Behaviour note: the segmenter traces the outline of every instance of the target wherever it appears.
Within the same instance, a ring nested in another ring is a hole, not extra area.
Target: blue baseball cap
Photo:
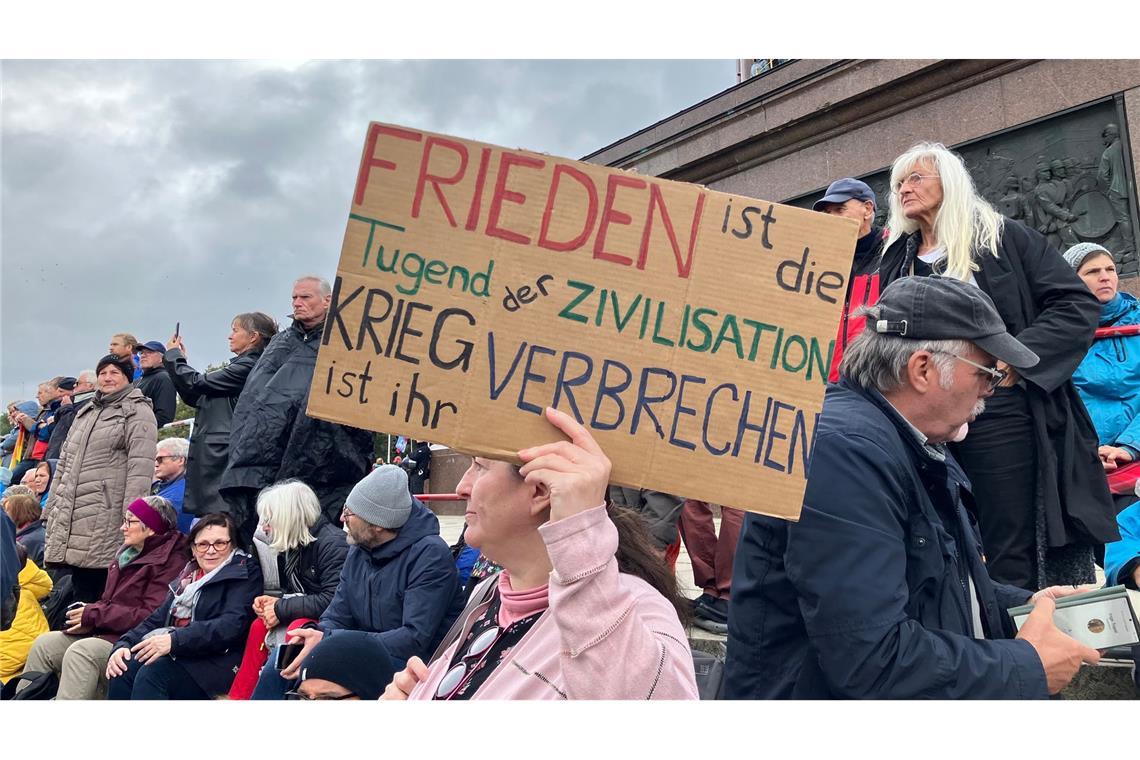
[[[164,344],[158,341],[151,341],[141,344],[137,348],[139,351],[146,350],[164,354],[166,350],[166,348]]]
[[[830,184],[824,196],[813,204],[813,211],[821,211],[821,207],[825,204],[842,203],[852,199],[871,202],[877,212],[877,203],[874,191],[866,183],[850,177],[837,180]]]

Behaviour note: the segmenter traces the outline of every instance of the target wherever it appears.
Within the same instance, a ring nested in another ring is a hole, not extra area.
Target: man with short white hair
[[[952,278],[904,277],[885,288],[877,305],[867,310],[867,329],[850,344],[840,369],[841,381],[828,387],[814,438],[812,460],[799,523],[752,514],[747,516],[734,562],[725,684],[725,698],[1016,699],[1045,698],[1062,690],[1084,662],[1097,663],[1100,654],[1062,633],[1053,622],[1054,599],[1078,591],[1072,586],[1046,588],[1036,593],[992,581],[986,568],[975,520],[969,482],[944,443],[961,439],[1005,375],[998,362],[1021,370],[1038,364],[1039,357],[1008,333],[990,297],[977,287]],[[1036,606],[1015,637],[1006,610],[1030,601]]]
[[[186,484],[185,475],[190,442],[184,438],[168,438],[157,441],[154,468],[154,481],[151,488],[151,495],[164,497],[173,505],[177,514],[177,526],[179,531],[188,534],[195,519],[194,515],[184,513],[183,506]]]
[[[249,542],[257,525],[256,498],[260,489],[289,478],[301,479],[318,495],[324,515],[336,525],[347,494],[370,470],[373,456],[373,432],[311,418],[305,414],[319,345],[331,299],[329,282],[311,274],[295,281],[292,292],[293,324],[273,337],[247,379],[233,413],[228,463],[221,480],[221,494],[230,504],[244,539]]]

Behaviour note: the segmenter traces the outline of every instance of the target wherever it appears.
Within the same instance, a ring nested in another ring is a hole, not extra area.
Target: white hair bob
[[[159,440],[156,445],[156,449],[157,453],[184,459],[188,458],[189,448],[189,439],[178,437]]]
[[[280,552],[305,546],[315,540],[310,531],[321,515],[320,502],[311,488],[299,480],[291,479],[277,483],[262,490],[258,495],[256,507],[261,524],[269,523],[271,527],[270,549]]]
[[[921,163],[931,166],[940,178],[944,197],[935,217],[934,232],[938,245],[946,250],[944,275],[968,282],[972,273],[980,269],[973,256],[988,253],[996,258],[1004,219],[977,191],[961,157],[953,153],[940,143],[921,142],[903,153],[892,164],[890,182],[891,189]],[[918,230],[918,223],[904,215],[898,193],[892,192],[889,197],[889,236],[884,247],[889,246],[901,237]]]

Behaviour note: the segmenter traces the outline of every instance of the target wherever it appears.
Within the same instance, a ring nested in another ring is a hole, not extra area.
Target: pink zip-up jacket
[[[549,607],[471,698],[476,699],[698,699],[692,656],[686,635],[671,604],[645,581],[619,571],[615,556],[619,536],[603,505],[539,528],[553,566],[549,582]],[[471,626],[490,603],[479,605],[464,619],[462,635],[431,665],[427,676],[412,692],[408,699],[430,700]]]

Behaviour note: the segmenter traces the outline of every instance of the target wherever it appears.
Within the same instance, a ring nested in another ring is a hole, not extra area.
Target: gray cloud
[[[576,159],[734,84],[734,61],[418,61],[316,61],[288,67],[251,62],[187,61],[5,61],[0,69],[3,99],[0,151],[0,389],[3,401],[32,396],[39,380],[93,366],[115,332],[127,330],[144,340],[166,340],[180,320],[192,363],[202,365],[226,359],[225,340],[233,314],[257,309],[287,320],[290,282],[300,272],[334,273],[366,125],[376,119]]]

